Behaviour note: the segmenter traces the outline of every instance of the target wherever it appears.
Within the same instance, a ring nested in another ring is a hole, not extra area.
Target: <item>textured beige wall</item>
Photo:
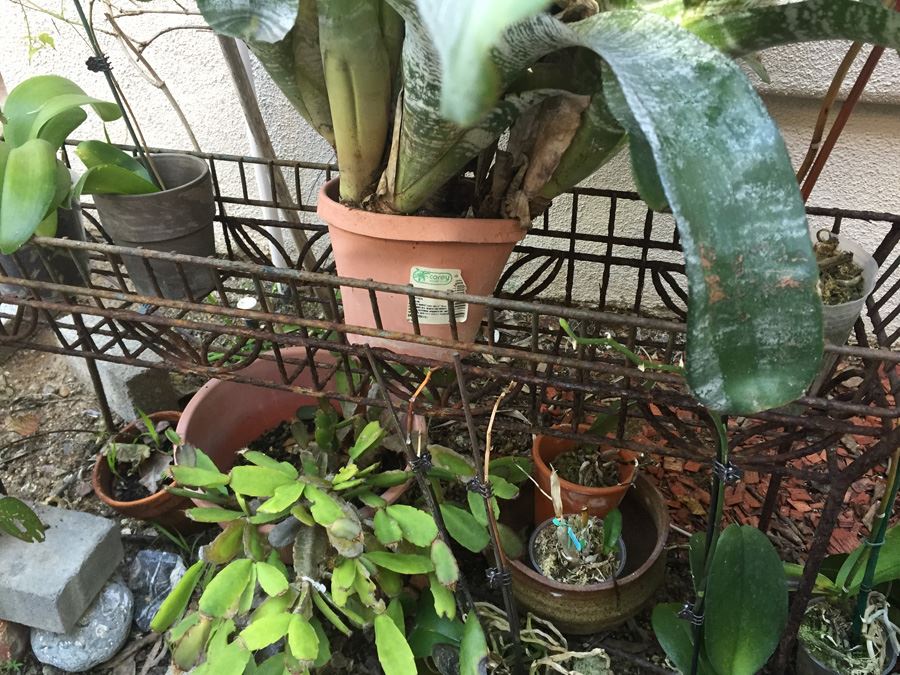
[[[875,74],[862,105],[856,111],[810,201],[816,205],[900,212],[900,61],[893,52],[888,52]],[[249,152],[241,114],[215,39],[209,32],[170,32],[145,52],[183,107],[203,150],[239,154]],[[796,162],[804,153],[818,109],[813,97],[822,95],[847,45],[815,44],[772,50],[763,55],[773,83],[759,86]],[[31,32],[49,31],[56,39],[56,49],[44,49],[29,61],[25,42],[26,28],[21,9],[9,0],[0,0],[0,70],[8,87],[35,73],[57,73],[74,79],[90,93],[108,99],[103,77],[88,72],[82,64],[90,52],[72,28],[32,13]],[[101,36],[151,145],[188,148],[187,138],[161,93],[140,77],[127,61],[120,46]],[[258,65],[255,70],[260,101],[279,156],[317,161],[333,160],[332,150],[296,115]],[[586,182],[593,186],[633,189],[626,159],[622,155]],[[171,22],[164,18],[123,19],[124,27],[145,38]],[[580,212],[581,223],[605,227],[605,213],[598,207]],[[586,300],[596,297],[596,279],[578,277],[578,295]],[[624,214],[621,220],[634,223],[631,234],[639,236],[642,216],[638,208]],[[79,132],[80,137],[100,136],[100,126],[94,117]],[[627,299],[633,292],[633,279],[622,277],[616,295]],[[861,229],[852,233],[872,248],[879,233]],[[114,140],[126,141],[121,122],[110,126]],[[223,176],[225,184],[234,187],[237,176]],[[310,197],[315,185],[304,185],[305,197]],[[651,291],[647,302],[655,302]]]

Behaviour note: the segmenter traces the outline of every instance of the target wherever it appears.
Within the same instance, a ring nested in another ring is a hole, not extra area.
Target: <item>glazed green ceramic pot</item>
[[[623,517],[623,538],[628,554],[625,569],[617,579],[599,584],[579,586],[558,583],[536,572],[524,559],[510,561],[514,595],[520,604],[536,615],[549,620],[565,633],[576,634],[590,634],[617,626],[640,611],[652,600],[664,577],[665,565],[665,547],[669,526],[669,516],[662,496],[645,476],[639,475],[619,507]]]

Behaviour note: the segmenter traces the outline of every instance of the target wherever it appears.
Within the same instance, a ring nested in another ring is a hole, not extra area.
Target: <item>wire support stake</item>
[[[512,576],[510,570],[502,570],[496,567],[491,567],[486,570],[486,577],[489,585],[493,590],[502,587],[507,587],[511,586],[512,580]]]
[[[466,484],[467,491],[480,495],[486,499],[490,499],[493,495],[491,484],[477,476],[473,476]]]
[[[413,470],[421,474],[427,474],[433,466],[432,455],[428,450],[422,450],[419,455],[409,460],[409,464]]]

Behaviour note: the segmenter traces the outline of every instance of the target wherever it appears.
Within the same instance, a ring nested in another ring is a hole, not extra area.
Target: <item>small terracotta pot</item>
[[[619,465],[619,485],[599,488],[584,486],[560,479],[564,514],[580,513],[583,507],[587,507],[589,514],[602,518],[610,511],[618,506],[635,480],[637,472],[636,462],[637,453],[621,449],[618,453]],[[535,477],[539,486],[549,495],[551,470],[550,465],[557,456],[576,447],[577,441],[538,434],[535,437],[532,450]],[[539,524],[555,515],[551,501],[538,491],[534,501],[534,523]],[[590,428],[588,424],[579,426],[579,431],[583,432]]]
[[[163,490],[145,498],[129,502],[118,501],[112,497],[115,478],[110,469],[106,457],[101,454],[95,463],[92,474],[92,486],[95,493],[103,502],[122,515],[139,520],[155,522],[165,527],[184,533],[195,531],[203,527],[185,517],[184,510],[192,505],[189,499],[173,495]],[[144,427],[142,420],[135,420],[120,431],[111,441],[116,442],[130,442],[140,435]],[[179,422],[181,414],[175,411],[168,411],[149,414],[150,419],[155,422],[166,421],[173,425]]]
[[[327,224],[339,276],[393,284],[425,287],[431,280],[437,284],[429,288],[486,296],[492,294],[514,246],[525,237],[526,231],[514,220],[408,216],[374,213],[346,207],[338,201],[339,182],[335,178],[324,186],[319,196],[317,211],[320,218]],[[414,334],[407,295],[375,292],[383,330]],[[371,328],[378,328],[367,290],[342,286],[341,293],[346,324]],[[452,336],[446,301],[422,299],[418,301],[421,334],[451,340]],[[449,350],[395,340],[348,334],[350,343],[384,347],[398,353],[445,361],[452,359]],[[465,318],[457,317],[458,341],[471,343],[477,334],[485,312],[484,305],[469,304],[455,307],[457,312],[467,311]]]
[[[279,390],[231,381],[211,380],[196,393],[183,412],[177,430],[183,440],[205,452],[222,472],[228,472],[235,463],[238,453],[266,432],[293,418],[298,408],[319,403],[317,398],[284,390]],[[249,366],[236,372],[241,376],[263,381],[282,382],[281,374],[275,359],[259,358]],[[390,488],[380,495],[389,503],[393,503],[410,487],[411,481]],[[282,356],[294,362],[303,359],[307,353],[304,347],[281,349]],[[305,368],[291,383],[295,386],[314,388],[309,368]],[[315,354],[316,364],[334,359],[329,353],[320,350]],[[195,499],[196,506],[208,507],[216,505]],[[261,533],[267,533],[273,527],[264,525],[259,528]]]
[[[623,573],[615,579],[603,583],[580,586],[558,583],[536,572],[523,560],[509,560],[514,596],[526,609],[552,622],[565,633],[584,635],[594,633],[617,626],[636,614],[651,601],[663,580],[665,569],[665,547],[669,526],[669,516],[662,495],[643,475],[635,479],[634,489],[628,492],[619,507],[623,516],[623,539],[628,552],[627,561]]]

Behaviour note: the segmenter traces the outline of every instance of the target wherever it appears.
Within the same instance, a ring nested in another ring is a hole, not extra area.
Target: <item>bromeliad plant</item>
[[[800,195],[782,138],[736,60],[774,45],[842,37],[900,48],[900,16],[869,0],[556,0],[283,0],[261,3],[244,0],[198,0],[199,9],[213,30],[245,40],[299,113],[335,147],[341,170],[341,200],[368,210],[403,214],[434,213],[518,218],[525,224],[555,196],[587,177],[628,144],[635,181],[651,208],[671,207],[681,234],[689,286],[687,381],[696,395],[711,410],[742,415],[783,404],[802,394],[818,370],[823,344],[816,266]],[[508,142],[497,142],[508,129]]]
[[[411,474],[402,470],[380,470],[379,451],[388,438],[380,422],[357,414],[344,419],[326,402],[314,412],[314,426],[309,434],[303,424],[294,424],[299,466],[250,450],[243,454],[249,465],[235,467],[225,475],[199,450],[188,450],[171,471],[177,483],[200,491],[172,490],[217,504],[187,512],[196,521],[226,523],[224,531],[204,549],[195,571],[208,564],[211,577],[200,595],[198,609],[181,618],[203,572],[190,571],[161,608],[153,624],[154,631],[170,631],[174,664],[185,670],[198,666],[196,673],[244,672],[258,651],[285,640],[260,666],[265,672],[304,673],[327,664],[331,649],[323,623],[348,636],[355,630],[373,627],[379,662],[388,675],[415,674],[415,658],[405,636],[405,622],[399,598],[410,575],[426,575],[437,614],[452,620],[458,615],[454,591],[460,573],[457,562],[430,514],[410,505],[390,504],[376,492],[408,481]],[[475,643],[485,643],[477,618],[470,618],[466,631]],[[292,572],[282,563],[278,549],[291,550]],[[260,525],[273,527],[267,538],[261,534]],[[479,649],[468,651],[477,661],[484,657]],[[253,601],[261,593],[262,603]]]

